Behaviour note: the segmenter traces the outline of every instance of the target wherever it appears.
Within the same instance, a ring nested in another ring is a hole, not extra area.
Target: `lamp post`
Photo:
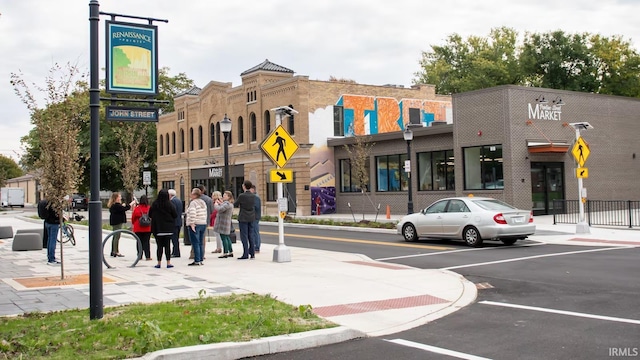
[[[220,129],[224,136],[224,190],[230,190],[229,168],[228,143],[228,137],[232,127],[232,123],[225,112],[225,115],[223,119],[220,123]]]
[[[405,164],[405,172],[407,173],[408,183],[408,206],[407,208],[408,214],[413,214],[412,186],[412,182],[410,177],[411,169],[411,143],[413,139],[413,133],[409,126],[408,122],[405,126],[405,129],[403,133],[403,136],[406,141],[407,145],[407,160]]]
[[[148,187],[151,183],[151,172],[147,170],[149,166],[149,163],[145,161],[143,164],[143,170],[144,168],[143,175],[143,183],[145,187],[145,196],[149,197],[148,196]]]

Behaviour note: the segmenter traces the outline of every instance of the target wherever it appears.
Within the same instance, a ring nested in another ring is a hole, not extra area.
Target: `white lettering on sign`
[[[209,178],[221,178],[222,176],[222,168],[218,167],[219,168],[209,168]]]
[[[539,104],[535,104],[535,108],[530,102],[528,105],[528,113],[529,119],[542,120],[551,120],[560,121],[561,119],[562,108],[561,105],[553,105]]]

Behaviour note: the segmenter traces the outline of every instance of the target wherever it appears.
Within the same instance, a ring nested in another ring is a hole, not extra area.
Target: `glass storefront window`
[[[484,146],[467,148],[463,149],[464,157],[464,167],[465,189],[469,190],[486,189],[503,189],[504,185],[502,145],[486,145]]]

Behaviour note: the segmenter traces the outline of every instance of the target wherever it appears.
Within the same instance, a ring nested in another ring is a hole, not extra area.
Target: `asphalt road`
[[[362,232],[291,228],[285,230],[285,244],[292,246],[312,247],[325,250],[361,253],[378,260],[417,267],[447,269],[461,274],[480,287],[476,303],[446,317],[407,331],[383,337],[364,339],[294,352],[260,357],[268,359],[505,359],[600,359],[627,354],[640,358],[640,309],[637,298],[640,287],[640,248],[590,247],[540,244],[532,241],[517,242],[514,247],[492,242],[482,249],[472,249],[458,241],[421,241],[417,243],[405,243],[399,235]],[[277,243],[277,227],[261,224],[262,242]]]

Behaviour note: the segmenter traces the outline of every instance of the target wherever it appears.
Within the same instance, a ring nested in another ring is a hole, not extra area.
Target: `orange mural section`
[[[354,134],[360,135],[365,134],[365,118],[364,118],[366,110],[373,111],[375,110],[375,97],[367,96],[363,96],[343,95],[343,101],[345,109],[354,109]]]
[[[402,130],[399,124],[400,114],[400,108],[398,102],[395,98],[377,97],[378,111],[378,133],[384,133]]]
[[[447,108],[451,108],[451,103],[447,102],[425,101],[424,100],[422,109],[426,113],[430,113],[434,114],[434,120],[440,122],[446,122]]]

